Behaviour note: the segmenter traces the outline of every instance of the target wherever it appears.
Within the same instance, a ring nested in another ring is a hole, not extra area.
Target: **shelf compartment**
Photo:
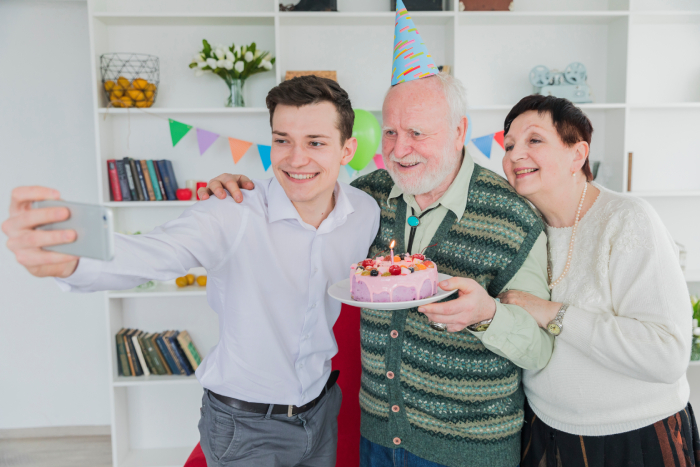
[[[200,296],[206,296],[206,287],[201,287],[197,285],[191,285],[181,288],[173,283],[161,283],[156,284],[152,289],[133,289],[108,292],[108,297],[116,299],[119,298],[150,298]]]
[[[152,385],[175,384],[200,384],[194,374],[190,376],[174,375],[158,375],[130,377],[120,376],[113,376],[112,386],[116,387],[123,387]]]
[[[509,11],[471,11],[458,13],[459,25],[466,25],[555,25],[567,24],[592,25],[609,24],[614,21],[627,18],[629,13],[624,11]]]
[[[692,270],[686,270],[685,273],[685,277],[687,282],[700,282],[700,269],[694,269],[696,270],[690,269]],[[700,362],[699,360],[699,364],[700,366]]]
[[[98,108],[98,114],[107,115],[149,116],[148,114],[213,114],[219,115],[252,114],[269,114],[268,108],[254,107],[232,108],[220,107],[222,108],[176,108],[156,107],[147,109],[129,108]]]
[[[190,206],[196,203],[196,200],[188,200],[186,201],[126,201],[116,202],[112,201],[104,202],[103,205],[112,208],[134,208],[167,207],[185,207]]]
[[[116,12],[114,13],[93,13],[92,17],[107,26],[273,26],[275,13],[227,13],[223,12],[219,14],[190,12],[180,13],[132,13]]]
[[[390,26],[394,23],[396,15],[395,12],[389,11],[384,12],[283,12],[279,13],[280,26],[328,26],[332,25],[345,26]],[[421,25],[444,25],[454,20],[455,12],[445,11],[441,11],[431,12],[421,11],[411,13],[411,17],[420,32]]]

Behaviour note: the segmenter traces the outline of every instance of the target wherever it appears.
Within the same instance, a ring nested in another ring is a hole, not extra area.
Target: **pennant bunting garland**
[[[271,164],[271,146],[264,145],[258,144],[257,146],[260,157],[265,171],[267,171]]]
[[[349,176],[352,177],[356,171],[355,171],[349,164],[344,166],[346,170],[347,171]]]
[[[233,158],[234,164],[238,163],[253,143],[232,138],[228,137],[231,153]]]
[[[504,144],[504,131],[502,130],[494,134],[494,140],[500,145],[502,149],[505,149]]]
[[[209,131],[197,128],[197,137],[200,155],[203,155],[210,146],[218,139],[219,135]]]
[[[192,126],[181,123],[172,119],[169,119],[170,130],[173,147],[192,129]]]
[[[378,169],[385,169],[385,166],[382,158],[382,154],[376,154],[373,159]]]
[[[490,160],[492,143],[494,138],[494,134],[490,134],[482,137],[472,139],[472,141],[477,148]]]

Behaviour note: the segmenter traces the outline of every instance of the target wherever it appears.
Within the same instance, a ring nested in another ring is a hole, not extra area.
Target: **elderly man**
[[[463,146],[467,127],[465,91],[459,80],[441,74],[396,84],[388,91],[382,108],[383,126],[382,153],[386,168],[356,179],[352,185],[371,195],[381,208],[381,226],[368,255],[370,258],[387,249],[391,239],[397,240],[396,252],[425,253],[444,272],[456,277],[439,284],[445,290],[459,289],[458,296],[441,303],[398,311],[361,310],[362,376],[360,399],[362,414],[361,460],[364,467],[400,465],[466,467],[515,467],[519,461],[524,396],[521,385],[521,369],[541,369],[548,363],[554,341],[522,307],[500,304],[493,298],[506,289],[524,290],[548,300],[546,239],[541,221],[526,202],[517,195],[503,178],[475,164]],[[241,196],[239,187],[252,188],[252,182],[245,177],[225,174],[211,181],[208,189],[200,189],[200,197],[225,197],[224,186],[235,199]],[[420,221],[414,231],[407,221],[412,216]]]

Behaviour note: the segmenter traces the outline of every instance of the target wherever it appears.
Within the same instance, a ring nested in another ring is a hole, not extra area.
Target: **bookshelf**
[[[281,80],[287,70],[336,70],[341,84],[348,91],[356,108],[368,110],[381,119],[382,99],[389,85],[394,16],[388,0],[338,0],[338,13],[277,12],[278,0],[170,0],[166,6],[159,0],[88,0],[92,67],[94,113],[99,200],[113,209],[117,231],[146,231],[179,215],[191,202],[110,202],[105,160],[115,158],[170,159],[181,187],[187,179],[207,180],[223,172],[238,172],[253,178],[267,178],[254,146],[235,167],[223,137],[200,158],[195,137],[189,133],[174,149],[171,145],[166,117],[232,137],[269,145],[269,123],[264,101],[267,91]],[[700,122],[700,89],[695,72],[700,65],[700,3],[693,0],[515,0],[511,12],[460,12],[457,0],[447,0],[446,12],[412,12],[412,17],[437,63],[451,65],[453,74],[467,86],[474,138],[500,130],[508,110],[523,96],[532,93],[527,74],[536,65],[562,69],[575,60],[586,65],[595,103],[580,104],[595,126],[590,159],[602,162],[598,181],[613,190],[627,191],[627,153],[634,152],[632,193],[651,202],[675,238],[688,248],[686,278],[695,288],[700,282],[700,215],[700,168],[692,137]],[[104,294],[110,369],[113,466],[181,466],[197,442],[201,388],[194,377],[117,377],[113,335],[123,326],[155,331],[186,328],[204,355],[218,342],[218,319],[206,303],[206,290],[193,286],[180,290],[172,283],[162,283],[149,290],[110,291]],[[273,71],[252,77],[246,85],[246,109],[223,108],[228,92],[222,80],[213,76],[196,77],[187,65],[205,37],[213,43],[255,42],[278,58]],[[99,55],[111,52],[139,52],[160,56],[160,86],[155,106],[144,110],[107,108],[100,81]],[[500,173],[501,151],[496,144],[489,160],[471,145],[468,149],[477,162]],[[694,363],[688,373],[694,390],[700,390],[700,375]],[[341,169],[340,181],[350,182],[350,175]]]

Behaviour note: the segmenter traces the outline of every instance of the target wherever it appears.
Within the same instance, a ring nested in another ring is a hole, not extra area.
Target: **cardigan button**
[[[392,338],[397,338],[399,334],[398,335],[398,331],[394,330],[392,330],[390,334]]]
[[[397,437],[396,436],[393,440],[393,443],[396,445],[400,445],[401,443],[401,439]]]
[[[400,407],[397,405],[393,405],[392,408],[391,408],[394,413],[396,413],[400,411]]]
[[[386,373],[387,378],[389,379],[393,379],[395,375],[394,374],[394,373],[390,371]]]

